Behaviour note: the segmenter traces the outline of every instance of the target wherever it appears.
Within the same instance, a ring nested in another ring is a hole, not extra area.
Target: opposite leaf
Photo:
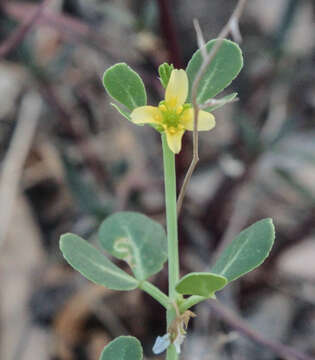
[[[124,105],[131,111],[136,108],[142,106],[146,105],[147,99],[145,88],[142,80],[139,75],[126,64],[124,63],[118,63],[106,70],[103,76],[103,83],[105,88],[109,95],[120,103]]]
[[[243,65],[242,51],[237,44],[228,40],[223,40],[221,45],[213,60],[207,68],[199,84],[197,91],[197,102],[201,104],[214,97],[220,92],[226,88],[239,73]],[[189,86],[190,86],[188,99],[191,103],[191,89],[194,81],[199,70],[202,65],[203,61],[201,50],[199,49],[194,54],[189,62],[186,70],[189,80]],[[214,39],[205,44],[208,54],[217,40]]]
[[[130,336],[120,336],[109,343],[104,349],[101,355],[99,360],[143,360],[143,352],[141,344],[137,338]]]
[[[60,248],[64,257],[71,266],[78,271],[85,277],[95,283],[114,290],[131,290],[138,287],[138,281],[119,268],[86,241],[75,234],[68,233],[61,236],[60,243]]]
[[[211,270],[212,272],[226,277],[229,283],[259,266],[266,258],[269,254],[274,242],[275,236],[274,225],[273,227],[272,219],[269,218],[258,221],[240,233],[223,252],[212,269]]]
[[[209,298],[210,297],[214,297],[215,292],[223,288],[228,282],[226,278],[217,274],[200,272],[196,272],[194,273],[190,273],[186,275],[180,280],[176,286],[176,291],[184,295],[197,295]]]
[[[161,270],[165,261],[167,260],[167,239],[164,229],[160,224],[141,214],[133,212],[119,212],[108,217],[102,224],[99,230],[99,237],[102,247],[112,255],[127,262],[131,268],[135,276],[138,280],[142,281]]]

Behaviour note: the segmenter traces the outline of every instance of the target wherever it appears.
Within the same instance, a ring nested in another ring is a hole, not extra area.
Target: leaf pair
[[[241,51],[237,43],[224,39],[214,58],[206,69],[197,89],[197,101],[200,105],[212,98],[226,88],[239,73],[243,65],[243,60]],[[110,96],[124,106],[124,110],[115,104],[112,104],[123,116],[130,120],[130,112],[136,108],[147,104],[147,97],[145,88],[142,80],[138,74],[125,63],[118,63],[106,70],[103,76],[103,83],[106,90]],[[187,102],[191,102],[192,85],[202,65],[203,60],[200,48],[194,54],[189,62],[186,70],[189,81],[189,93]],[[166,87],[174,65],[162,64],[159,69],[160,78],[163,86]],[[214,106],[207,108],[206,111],[212,111],[222,106],[235,98],[237,94],[233,93],[225,97]],[[205,46],[208,53],[211,51],[217,40],[211,40]]]
[[[131,290],[137,288],[141,282],[161,270],[167,258],[167,241],[164,229],[161,225],[142,214],[130,212],[121,212],[109,216],[101,225],[99,232],[99,238],[102,248],[116,258],[126,261],[129,265],[135,277],[131,276],[114,264],[108,258],[82,238],[74,234],[69,233],[61,236],[60,243],[60,248],[67,262],[84,276],[93,282],[114,290]]]
[[[223,252],[209,273],[191,273],[184,276],[178,283],[176,287],[177,292],[186,295],[198,295],[207,298],[213,298],[216,291],[221,289],[230,282],[244,275],[259,266],[267,257],[273,245],[275,237],[274,227],[271,219],[267,218],[259,221],[255,223],[240,233]]]

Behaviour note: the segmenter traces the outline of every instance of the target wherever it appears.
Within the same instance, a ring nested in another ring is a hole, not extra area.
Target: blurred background
[[[126,62],[140,74],[145,82],[150,104],[157,104],[163,95],[157,72],[158,65],[166,60],[183,69],[197,47],[193,18],[198,18],[206,40],[216,37],[237,3],[231,0],[107,0],[63,0],[23,1],[1,1],[0,13],[0,359],[11,360],[96,360],[105,344],[117,335],[130,334],[137,336],[143,344],[146,359],[163,359],[153,355],[151,349],[156,337],[165,333],[164,311],[160,306],[140,291],[114,292],[94,285],[67,266],[58,248],[59,235],[73,231],[97,245],[96,230],[102,219],[113,212],[126,209],[143,212],[164,224],[163,176],[160,137],[151,127],[137,127],[120,116],[110,105],[111,100],[102,88],[101,77],[105,69],[117,62]],[[180,219],[180,259],[183,273],[206,270],[222,249],[243,228],[261,218],[273,217],[276,228],[276,243],[269,259],[260,268],[234,283],[220,293],[219,299],[261,337],[282,343],[315,357],[315,6],[314,0],[249,0],[240,23],[245,66],[227,92],[238,91],[240,100],[215,111],[217,125],[214,131],[200,134],[200,161],[189,187]],[[210,302],[197,307],[198,317],[192,321],[183,350],[183,359],[201,359],[266,360],[299,358],[281,355],[267,347],[249,340],[244,330],[237,331],[225,314],[214,310]],[[182,152],[176,158],[178,187],[182,182],[192,156],[192,136],[185,134]],[[151,280],[167,292],[167,273],[165,269]]]

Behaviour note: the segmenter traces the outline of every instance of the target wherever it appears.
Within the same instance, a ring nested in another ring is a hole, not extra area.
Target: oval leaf
[[[61,236],[60,243],[60,248],[64,257],[71,266],[78,271],[85,277],[93,282],[114,290],[131,290],[138,287],[138,281],[119,268],[86,241],[80,237],[74,234],[69,233]]]
[[[104,349],[101,355],[99,360],[143,360],[143,352],[141,344],[137,338],[130,336],[120,336],[109,343]]]
[[[274,242],[275,236],[275,232],[272,219],[269,218],[258,221],[240,233],[223,252],[212,269],[211,270],[212,272],[226,277],[230,282],[236,279],[254,269],[263,263],[263,262],[269,254]]]
[[[131,111],[137,107],[146,105],[147,99],[145,88],[142,80],[139,75],[126,64],[124,63],[118,63],[106,70],[103,76],[103,83],[106,90],[110,96],[119,102],[124,105]]]
[[[228,86],[239,73],[243,65],[242,51],[237,44],[228,40],[223,40],[223,41],[217,53],[206,70],[199,84],[197,94],[197,103],[202,104],[212,98]],[[194,54],[189,62],[186,70],[189,80],[189,86],[190,86],[188,99],[191,103],[191,88],[194,80],[203,62],[203,59],[200,48]],[[215,39],[210,41],[206,44],[207,54],[211,49],[217,40]]]
[[[176,286],[176,291],[184,295],[197,295],[205,297],[214,297],[214,293],[219,290],[223,288],[228,282],[226,278],[220,275],[214,274],[212,273],[197,272],[193,273],[190,273],[186,275],[180,280]]]
[[[141,281],[160,271],[164,263],[167,259],[167,239],[164,229],[160,224],[141,214],[133,212],[119,212],[108,217],[102,224],[99,230],[99,237],[102,247],[114,256],[127,262],[131,268],[136,278]]]

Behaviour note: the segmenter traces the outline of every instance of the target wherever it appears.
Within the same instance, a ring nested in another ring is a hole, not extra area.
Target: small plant
[[[160,82],[165,89],[165,99],[156,106],[148,106],[145,88],[140,76],[124,63],[116,64],[105,71],[103,81],[105,88],[111,97],[120,104],[112,104],[125,118],[138,125],[148,124],[161,134],[163,154],[167,234],[161,225],[144,215],[133,212],[118,212],[106,218],[100,227],[98,234],[101,247],[111,255],[128,263],[133,275],[130,275],[117,266],[98,250],[77,235],[68,233],[61,236],[60,247],[64,257],[70,265],[91,281],[114,290],[129,291],[138,288],[149,294],[164,307],[166,314],[166,332],[158,337],[153,345],[153,353],[158,354],[167,349],[167,360],[178,360],[190,318],[197,316],[189,309],[196,304],[211,298],[215,298],[215,293],[233,281],[259,266],[268,255],[273,245],[275,235],[271,218],[260,220],[241,232],[225,249],[209,272],[193,272],[180,277],[177,220],[185,190],[181,191],[180,202],[177,204],[175,162],[175,154],[180,153],[182,137],[185,131],[194,131],[194,152],[197,145],[197,130],[208,131],[215,127],[215,120],[211,111],[235,99],[236,92],[218,100],[212,100],[215,96],[228,86],[239,73],[243,65],[242,53],[238,45],[230,40],[217,39],[207,43],[193,55],[186,69],[174,69],[172,65],[165,63],[159,67]],[[141,344],[135,337],[121,336],[108,344],[101,355],[100,360],[139,360],[143,358]],[[148,280],[161,269],[168,260],[169,293],[165,294]],[[211,62],[207,60],[207,56],[212,56]]]

